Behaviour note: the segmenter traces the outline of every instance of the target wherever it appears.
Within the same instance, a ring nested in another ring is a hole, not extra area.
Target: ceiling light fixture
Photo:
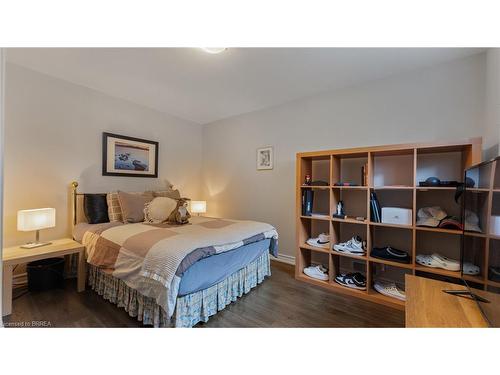
[[[218,47],[213,47],[209,48],[205,47],[202,47],[201,49],[206,52],[210,54],[218,54],[223,52],[228,48]]]

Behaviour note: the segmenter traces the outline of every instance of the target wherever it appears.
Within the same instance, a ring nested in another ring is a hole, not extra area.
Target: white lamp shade
[[[53,208],[39,208],[41,209],[19,210],[17,216],[17,229],[20,231],[32,231],[47,228],[55,227],[55,216],[56,210]]]
[[[194,213],[206,213],[206,201],[191,201],[191,212]]]

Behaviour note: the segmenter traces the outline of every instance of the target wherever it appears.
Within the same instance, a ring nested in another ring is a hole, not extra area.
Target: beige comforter
[[[143,223],[117,225],[112,223],[98,226],[84,232],[82,243],[87,247],[87,261],[92,265],[109,270],[116,277],[124,281],[128,286],[137,290],[143,295],[154,298],[170,317],[173,313],[179,285],[183,272],[193,264],[202,258],[238,248],[249,243],[268,238],[272,239],[271,251],[276,255],[278,234],[274,227],[268,224],[254,221],[244,221],[198,217],[193,217],[190,224],[177,226],[168,224],[154,225]]]

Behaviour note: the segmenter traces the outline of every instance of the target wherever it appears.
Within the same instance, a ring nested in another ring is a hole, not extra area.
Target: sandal
[[[436,253],[429,255],[418,254],[416,257],[416,262],[421,265],[432,268],[441,268],[446,270],[455,271],[460,271],[460,264],[458,261],[446,257]]]
[[[455,271],[460,271],[460,263],[459,261],[454,259],[448,258],[437,253],[433,253],[431,257],[440,265],[440,268],[442,268],[446,270]]]

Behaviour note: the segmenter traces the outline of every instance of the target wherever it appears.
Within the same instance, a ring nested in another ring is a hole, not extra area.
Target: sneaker
[[[346,287],[359,290],[366,290],[366,280],[365,276],[358,272],[355,273],[343,274],[342,274],[335,277],[335,281],[339,284]]]
[[[328,273],[328,269],[327,269],[321,265],[306,267],[303,272],[309,277],[325,281],[328,281],[329,279]]]
[[[379,248],[373,248],[371,252],[371,256],[375,258],[393,261],[401,263],[410,263],[411,259],[408,253],[404,251],[393,248],[389,246]]]
[[[311,238],[306,241],[307,244],[311,246],[329,249],[330,247],[330,236],[324,233],[322,233],[316,238]]]
[[[351,254],[355,255],[359,255],[361,256],[365,254],[364,244],[362,238],[359,236],[353,236],[349,241],[342,243],[335,244],[333,247],[334,250],[339,252]]]
[[[399,288],[394,282],[380,281],[375,281],[374,285],[374,289],[378,292],[386,296],[395,298],[400,300],[405,301],[406,299],[405,291]]]

